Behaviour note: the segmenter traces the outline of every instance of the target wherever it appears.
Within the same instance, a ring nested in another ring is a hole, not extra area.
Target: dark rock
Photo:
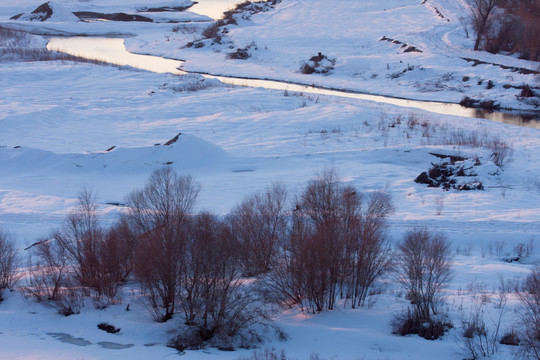
[[[121,329],[120,328],[116,328],[113,326],[109,324],[105,323],[101,323],[96,326],[101,330],[105,331],[108,333],[114,334],[118,333]]]
[[[414,181],[417,183],[431,185],[433,184],[433,182],[428,176],[426,172],[422,172],[421,174],[417,176],[417,177]]]
[[[38,15],[38,17],[31,19],[34,20],[38,20],[43,22],[51,17],[53,13],[53,11],[48,2],[37,7],[32,13]]]
[[[153,20],[147,17],[139,15],[128,14],[122,13],[116,13],[110,14],[93,12],[89,11],[80,11],[78,12],[74,12],[73,14],[82,20],[108,20],[112,21],[133,22],[153,22]]]
[[[182,133],[178,133],[175,137],[171,139],[164,144],[165,146],[169,146],[173,144],[177,141],[178,141],[180,135],[181,137]]]

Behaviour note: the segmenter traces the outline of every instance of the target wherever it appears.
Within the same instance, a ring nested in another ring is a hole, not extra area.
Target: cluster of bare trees
[[[149,302],[149,309],[157,321],[168,321],[180,308],[184,316],[184,323],[189,326],[174,340],[173,345],[178,348],[199,347],[204,341],[217,340],[221,346],[231,338],[240,336],[242,341],[250,342],[256,334],[250,330],[252,326],[266,321],[265,315],[260,309],[260,304],[256,295],[248,290],[241,275],[243,268],[239,242],[229,222],[205,211],[194,214],[193,209],[201,186],[191,177],[178,175],[168,167],[153,173],[143,188],[132,192],[127,198],[128,211],[123,217],[131,232],[130,237],[137,240],[134,255],[134,274]]]
[[[362,194],[353,187],[342,183],[333,169],[327,169],[318,178],[311,181],[302,192],[292,213],[287,236],[279,242],[272,270],[262,278],[275,298],[286,304],[297,304],[310,311],[321,311],[335,308],[337,298],[348,299],[353,307],[364,305],[366,298],[375,281],[390,269],[390,248],[388,243],[386,218],[393,210],[391,199],[386,193],[378,192],[367,195]]]
[[[200,185],[191,177],[178,175],[169,167],[153,172],[143,187],[132,192],[126,198],[127,209],[113,226],[103,227],[94,192],[86,190],[80,193],[78,206],[69,214],[63,227],[30,247],[26,293],[38,300],[54,304],[63,315],[76,314],[89,298],[98,309],[121,301],[122,286],[129,280],[138,285],[153,317],[161,322],[180,317],[179,331],[170,345],[179,349],[198,348],[207,343],[226,348],[238,345],[248,347],[262,339],[259,330],[269,326],[271,303],[300,307],[306,311],[317,312],[334,309],[339,300],[353,307],[364,306],[372,289],[382,277],[390,272],[397,275],[411,304],[405,314],[397,315],[392,325],[394,332],[404,335],[414,333],[429,339],[438,338],[451,325],[442,310],[442,293],[451,276],[451,246],[443,236],[422,228],[410,229],[394,250],[389,243],[387,217],[393,210],[392,200],[386,192],[363,193],[341,181],[334,169],[326,169],[307,184],[296,198],[294,207],[289,209],[286,188],[277,183],[247,197],[226,216],[218,216],[204,211],[194,212]],[[519,334],[525,356],[538,359],[540,338],[540,267],[536,266],[518,292],[522,305],[523,325]],[[4,290],[12,288],[17,280],[18,254],[13,237],[0,230],[0,302]]]
[[[93,192],[85,191],[80,194],[78,206],[69,215],[63,227],[30,247],[29,281],[26,292],[41,301],[48,301],[56,306],[61,313],[67,315],[79,312],[85,300],[90,298],[99,309],[120,301],[121,289],[128,279],[135,280],[147,301],[149,311],[158,322],[169,321],[179,310],[186,325],[172,345],[179,348],[198,347],[205,341],[213,340],[222,344],[236,337],[248,344],[258,338],[252,327],[266,322],[267,316],[256,292],[250,290],[242,275],[244,268],[238,238],[233,232],[229,221],[206,212],[194,213],[194,206],[201,187],[192,177],[178,175],[168,167],[153,172],[144,187],[131,193],[126,197],[127,210],[113,227],[103,228]]]
[[[102,308],[118,301],[119,290],[132,270],[131,258],[132,244],[129,237],[123,235],[127,233],[125,226],[121,223],[109,229],[104,229],[101,224],[95,194],[88,190],[84,190],[79,195],[79,204],[68,216],[64,225],[61,229],[55,231],[48,237],[37,242],[30,248],[29,271],[29,285],[26,291],[40,301],[50,301],[57,306],[61,313],[68,315],[79,312],[84,297],[90,297],[97,308]]]
[[[538,36],[540,29],[540,3],[535,0],[468,0],[471,12],[470,19],[470,24],[474,33],[475,39],[474,50],[482,49],[494,53],[501,51],[515,52],[519,53],[522,58],[537,61],[540,59],[540,40]]]
[[[245,271],[245,275],[252,276],[266,273],[272,268],[272,264],[275,259],[276,251],[282,240],[287,236],[288,224],[286,217],[287,191],[281,183],[275,183],[264,191],[250,195],[232,210],[229,217],[233,232],[237,237],[240,244],[241,257]]]
[[[29,286],[26,291],[41,301],[50,301],[65,315],[77,313],[86,299],[92,299],[95,306],[101,308],[120,301],[122,285],[129,279],[135,279],[147,301],[150,312],[157,321],[167,321],[179,313],[183,319],[184,329],[173,345],[180,348],[196,347],[205,341],[219,339],[221,345],[231,338],[238,337],[248,342],[258,337],[253,328],[267,323],[268,295],[279,304],[297,304],[313,312],[334,308],[338,298],[346,299],[353,307],[363,306],[373,284],[391,267],[386,218],[393,209],[390,197],[382,192],[363,194],[340,180],[334,170],[326,170],[317,178],[309,183],[298,198],[295,211],[288,210],[286,189],[280,184],[274,184],[262,191],[248,196],[226,216],[220,217],[203,211],[197,213],[193,210],[201,187],[192,177],[179,175],[168,167],[153,172],[144,187],[131,192],[126,198],[126,210],[116,224],[108,228],[103,228],[94,194],[90,191],[82,191],[78,207],[70,213],[63,227],[31,247]]]
[[[200,186],[189,176],[179,176],[168,167],[151,174],[146,184],[142,189],[136,190],[127,196],[128,213],[124,216],[131,232],[131,237],[137,239],[134,256],[135,274],[145,295],[150,299],[151,309],[155,309],[156,320],[165,321],[169,320],[175,312],[178,289],[183,273],[184,261],[189,225],[189,219],[199,191]]]

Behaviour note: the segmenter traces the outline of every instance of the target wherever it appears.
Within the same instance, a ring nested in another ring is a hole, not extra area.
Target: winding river
[[[202,74],[208,78],[215,78],[227,84],[243,86],[282,90],[365,100],[390,104],[403,107],[419,109],[439,114],[477,118],[482,118],[515,125],[536,128],[540,129],[540,120],[537,115],[533,116],[513,113],[493,112],[462,107],[458,104],[410,100],[327,88],[273,80],[223,76],[208,74]],[[129,66],[159,73],[186,74],[186,72],[178,69],[182,66],[182,61],[147,55],[132,54],[126,50],[123,39],[119,38],[84,37],[63,37],[61,38],[51,38],[47,46],[48,50],[53,50],[91,59],[96,59],[116,65]]]
[[[319,95],[325,95],[365,100],[390,104],[403,107],[423,110],[439,114],[477,118],[482,118],[515,125],[540,129],[540,118],[538,114],[525,114],[505,112],[494,112],[476,109],[466,108],[458,104],[429,101],[421,101],[369,94],[353,91],[312,86],[307,84],[293,83],[271,79],[260,79],[225,76],[214,74],[201,73],[205,77],[218,79],[224,83],[233,85],[300,92]],[[167,59],[156,56],[134,54],[127,51],[124,44],[124,40],[120,38],[92,37],[59,37],[50,39],[47,48],[53,50],[89,59],[95,59],[121,66],[125,65],[159,73],[186,74],[181,68],[183,61]],[[201,0],[189,10],[217,19],[227,9],[232,7],[234,3],[229,0]]]

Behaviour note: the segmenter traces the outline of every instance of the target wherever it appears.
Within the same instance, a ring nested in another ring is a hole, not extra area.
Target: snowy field
[[[306,359],[315,352],[323,359],[465,359],[460,351],[461,323],[478,294],[486,295],[485,308],[489,325],[502,313],[496,306],[500,279],[524,279],[540,255],[540,130],[473,118],[444,115],[363,100],[268,89],[230,86],[195,75],[158,74],[137,69],[68,61],[27,61],[0,57],[0,227],[14,234],[22,250],[62,224],[84,186],[96,190],[105,222],[112,223],[122,210],[117,206],[134,189],[142,186],[151,172],[167,164],[182,174],[191,174],[203,185],[196,208],[226,215],[243,197],[276,181],[283,181],[293,198],[322,168],[334,166],[344,181],[363,191],[384,190],[391,194],[396,210],[389,219],[392,241],[399,242],[408,228],[425,225],[446,235],[455,250],[453,279],[447,291],[446,308],[455,326],[441,340],[429,341],[416,336],[398,337],[390,332],[391,317],[409,304],[392,276],[383,292],[372,296],[373,307],[352,310],[344,307],[314,315],[302,314],[299,309],[284,310],[274,320],[290,337],[282,342],[270,334],[262,348],[284,349],[291,358]],[[0,26],[26,30],[38,35],[25,35],[26,47],[44,49],[48,37],[58,35],[121,35],[130,51],[184,60],[184,70],[234,76],[276,79],[413,99],[458,102],[465,96],[498,101],[504,107],[538,112],[538,99],[518,100],[519,90],[502,86],[539,85],[538,75],[525,75],[489,64],[473,67],[464,57],[502,65],[538,70],[539,64],[508,56],[471,51],[473,40],[466,37],[460,20],[466,13],[463,0],[429,1],[284,0],[273,9],[253,15],[230,27],[225,42],[212,45],[205,39],[203,48],[185,47],[188,42],[197,41],[215,14],[186,11],[163,14],[140,11],[144,6],[190,6],[191,1],[61,0],[54,3],[56,17],[43,21],[9,20],[14,14],[28,14],[42,3],[38,0],[0,1]],[[172,359],[179,354],[166,346],[175,322],[155,323],[136,294],[135,286],[124,289],[123,303],[100,311],[88,305],[77,315],[62,317],[52,308],[12,292],[0,306],[0,359]],[[485,190],[447,191],[413,182],[417,176],[442,160],[432,153],[464,157],[471,168],[476,158],[482,163],[457,182],[481,182]],[[145,13],[156,23],[102,21],[83,23],[72,17],[71,11]],[[319,52],[337,59],[331,74],[300,74],[300,64]],[[512,148],[503,164],[495,165],[490,147],[460,143],[459,139],[472,136],[489,141],[502,140]],[[250,349],[227,353],[211,348],[182,355],[187,359],[235,359],[252,355]],[[515,326],[517,299],[510,293],[503,315],[502,332]],[[515,256],[518,244],[531,244],[533,251],[518,262],[507,263],[500,259]],[[254,43],[246,60],[227,59],[227,53]],[[119,334],[107,334],[95,326],[104,321],[123,329]],[[404,53],[399,44],[379,40],[384,36],[423,50]],[[514,348],[501,345],[494,359],[510,359]],[[162,145],[180,133],[179,141],[169,146]],[[496,86],[485,89],[490,79]]]

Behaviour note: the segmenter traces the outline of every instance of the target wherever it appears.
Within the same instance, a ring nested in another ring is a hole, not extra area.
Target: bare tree
[[[127,203],[130,210],[128,219],[135,228],[143,233],[153,230],[159,227],[163,227],[172,232],[175,227],[175,225],[183,221],[186,216],[190,214],[195,204],[198,195],[200,191],[200,185],[190,176],[180,176],[171,167],[164,167],[153,172],[142,189],[135,190],[126,197]]]
[[[54,239],[41,239],[29,248],[29,267],[30,271],[28,292],[39,301],[57,301],[61,299],[63,289],[67,288],[69,274],[68,269],[69,263],[65,248],[61,247]]]
[[[281,303],[289,305],[297,304],[311,311],[320,311],[333,308],[342,278],[342,259],[344,248],[344,233],[340,227],[340,199],[342,187],[334,169],[326,169],[320,176],[309,183],[297,201],[296,208],[292,211],[290,224],[289,235],[280,243],[273,261],[272,271],[268,274],[260,276],[269,291],[269,296]]]
[[[257,292],[252,290],[252,286],[245,283],[241,276],[242,266],[241,257],[237,250],[238,243],[228,223],[207,212],[202,212],[191,219],[185,246],[183,270],[181,276],[181,284],[178,288],[179,302],[184,310],[187,327],[174,341],[176,348],[198,348],[205,342],[220,346],[230,346],[235,341],[240,341],[243,346],[250,346],[260,339],[253,327],[258,324],[266,323],[268,319],[265,309]]]
[[[357,306],[364,306],[365,302],[370,290],[377,279],[378,279],[390,270],[393,264],[391,260],[391,248],[388,241],[386,217],[394,210],[390,196],[384,192],[375,192],[367,196],[362,197],[362,200],[367,197],[367,208],[361,212],[361,217],[352,224],[354,233],[349,237],[351,240],[348,244],[346,253],[349,257],[348,268],[344,273],[348,275],[347,279],[348,291],[353,308]]]
[[[536,264],[530,275],[524,281],[518,294],[518,296],[522,304],[520,313],[522,326],[520,331],[521,349],[520,355],[524,359],[540,359],[540,265]]]
[[[148,295],[155,318],[160,321],[166,321],[172,318],[175,311],[177,291],[182,272],[186,237],[187,218],[195,203],[200,187],[191,176],[180,176],[170,168],[166,167],[153,172],[143,188],[132,192],[127,197],[127,204],[130,212],[125,216],[138,243],[134,259],[134,272],[140,282],[143,292]]]
[[[63,252],[56,251],[57,255],[67,256],[70,273],[76,287],[81,291],[84,296],[91,296],[96,308],[103,308],[118,301],[118,290],[125,280],[130,271],[131,253],[133,244],[129,242],[129,238],[120,236],[127,226],[121,222],[110,230],[102,227],[96,195],[93,191],[86,189],[79,194],[79,204],[69,215],[65,224],[62,229],[53,233],[53,241],[57,242]],[[63,261],[59,259],[55,262]]]
[[[298,245],[298,252],[305,271],[307,296],[316,311],[321,311],[326,308],[333,309],[342,279],[342,267],[346,245],[350,234],[350,227],[356,216],[358,202],[356,190],[351,187],[343,186],[335,169],[331,168],[323,170],[319,177],[309,182],[302,194],[295,213],[291,241],[295,240]]]
[[[100,255],[101,264],[111,283],[124,283],[133,270],[133,258],[136,244],[136,240],[129,228],[129,223],[122,217],[117,223],[107,230],[104,241],[101,248]]]
[[[480,47],[481,41],[488,35],[491,30],[493,22],[493,13],[496,6],[499,0],[467,0],[470,7],[471,16],[470,20],[475,37],[475,41],[474,50],[478,50]]]
[[[67,254],[70,258],[76,280],[83,287],[97,289],[100,287],[100,272],[99,253],[101,244],[104,239],[104,232],[100,223],[98,211],[98,205],[95,194],[92,190],[84,189],[79,195],[79,202],[77,207],[73,210],[69,214],[66,222],[60,231],[53,233],[54,239],[65,249]]]
[[[266,272],[270,270],[277,246],[286,234],[287,228],[287,222],[285,216],[286,190],[283,184],[275,183],[263,192],[253,194],[244,199],[240,204],[233,209],[229,217],[233,232],[239,241],[243,264],[247,275],[251,276]]]
[[[113,228],[107,230],[102,228],[96,196],[91,190],[84,189],[79,195],[79,205],[70,212],[62,228],[53,232],[49,238],[35,243],[30,249],[30,285],[29,292],[35,296],[40,301],[45,299],[61,305],[59,310],[63,313],[72,313],[69,307],[76,305],[75,302],[82,302],[82,297],[91,297],[96,308],[103,308],[117,301],[118,290],[125,280],[131,269],[132,243],[126,242],[128,238],[123,235],[127,226],[121,222]],[[68,301],[67,309],[63,309],[64,300]]]
[[[412,321],[411,330],[418,332],[420,327],[424,324],[433,324],[433,316],[438,314],[441,301],[441,292],[444,286],[451,278],[451,250],[449,242],[440,234],[432,234],[426,229],[412,229],[407,232],[403,241],[398,247],[399,253],[399,263],[397,268],[399,279],[407,293],[412,305],[412,309],[407,320]]]
[[[15,243],[15,239],[7,232],[0,229],[0,302],[2,302],[4,298],[3,292],[8,289],[12,289],[17,282],[19,278],[17,271],[19,257],[17,248]]]
[[[56,308],[58,312],[66,316],[79,313],[83,301],[81,292],[82,288],[75,278],[71,258],[66,248],[52,236],[49,238],[40,240],[34,244],[29,248],[29,281],[28,286],[25,290],[27,294],[35,298],[38,302],[45,301],[49,302]]]
[[[268,273],[259,275],[259,279],[264,285],[266,289],[266,297],[268,301],[291,307],[299,304],[304,311],[304,302],[306,291],[304,277],[305,273],[303,269],[304,265],[299,256],[298,242],[292,239],[293,234],[297,234],[296,230],[292,230],[290,237],[277,247],[274,259],[272,263],[272,270]],[[293,228],[298,224],[294,221]],[[303,239],[300,236],[299,240]]]
[[[226,305],[231,292],[239,283],[240,273],[239,258],[236,251],[236,243],[229,228],[213,215],[203,212],[194,219],[193,228],[190,232],[191,238],[189,242],[190,268],[186,273],[194,276],[184,276],[186,288],[200,287],[197,292],[200,302],[199,320],[201,330],[210,337],[223,326],[223,320],[226,315]],[[193,291],[190,297],[194,298]]]

